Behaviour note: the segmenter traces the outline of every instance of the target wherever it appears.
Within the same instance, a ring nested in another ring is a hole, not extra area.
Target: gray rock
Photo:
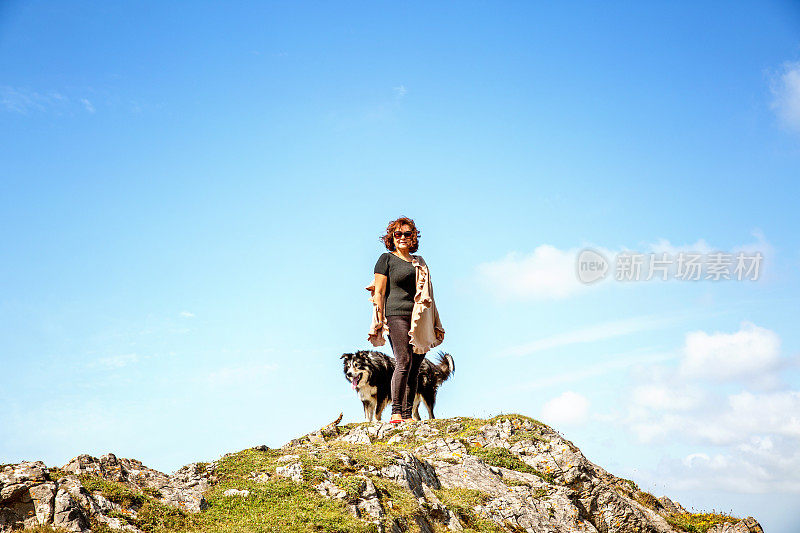
[[[99,458],[84,454],[73,459],[61,468],[68,474],[57,480],[50,481],[47,467],[41,462],[24,462],[14,465],[6,465],[0,469],[0,533],[22,528],[50,524],[72,531],[89,531],[90,519],[110,527],[135,533],[140,531],[123,520],[106,516],[112,511],[121,511],[123,507],[110,501],[98,492],[91,494],[83,486],[78,475],[96,476],[111,481],[124,484],[135,490],[149,490],[148,494],[154,495],[163,503],[191,512],[197,512],[208,507],[203,494],[215,480],[215,463],[205,464],[193,463],[182,468],[170,476],[146,467],[141,462],[130,459],[119,459],[113,454],[107,454]],[[133,516],[137,515],[135,507],[127,510]]]
[[[753,517],[748,517],[736,523],[730,523],[718,524],[709,529],[707,533],[763,533],[763,530],[758,522]]]
[[[53,526],[60,527],[72,532],[82,533],[90,531],[89,525],[87,520],[80,508],[78,502],[76,502],[68,490],[60,487],[55,498]]]
[[[303,473],[303,469],[301,463],[295,463],[285,466],[281,466],[276,468],[276,475],[289,478],[298,483],[302,482],[304,478]]]
[[[372,444],[367,428],[356,428],[356,430],[352,431],[343,437],[341,437],[341,440],[352,443],[357,444]]]
[[[252,472],[249,478],[259,483],[267,483],[271,477],[268,473],[264,472]]]
[[[30,487],[29,491],[34,507],[35,515],[38,523],[43,525],[52,523],[53,521],[55,498],[57,491],[57,485],[53,482],[47,482],[35,485]]]
[[[361,476],[362,482],[359,488],[359,497],[356,506],[359,512],[359,516],[364,517],[368,517],[377,522],[384,516],[384,511],[379,499],[377,490],[372,480],[365,476]]]
[[[347,495],[345,491],[330,481],[326,480],[314,486],[315,488],[320,494],[324,496],[341,500],[345,499]]]
[[[663,496],[657,499],[661,504],[667,513],[674,514],[684,514],[688,512],[679,504],[677,504],[667,497]]]
[[[192,463],[182,467],[166,479],[153,475],[152,480],[148,482],[148,486],[158,490],[164,503],[191,513],[199,512],[209,507],[204,494],[216,480],[215,470],[216,463],[205,465],[198,463]]]

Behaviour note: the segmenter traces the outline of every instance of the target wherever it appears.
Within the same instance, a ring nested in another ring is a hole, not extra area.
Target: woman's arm
[[[375,279],[374,286],[375,284],[374,300],[377,304],[377,311],[379,323],[383,323],[384,316],[385,294],[388,277],[382,274],[375,273]]]

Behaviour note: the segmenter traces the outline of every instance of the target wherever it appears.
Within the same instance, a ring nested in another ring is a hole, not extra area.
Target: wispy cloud
[[[278,367],[274,364],[263,364],[258,363],[236,366],[228,366],[218,368],[200,376],[199,380],[207,386],[218,388],[255,386],[262,385],[265,378],[272,374]]]
[[[42,113],[49,112],[58,114],[73,113],[81,109],[86,112],[94,114],[96,110],[94,104],[88,99],[84,97],[72,98],[58,91],[37,91],[22,87],[0,86],[0,109],[10,112],[26,115],[33,113]]]
[[[546,376],[512,387],[513,390],[532,390],[573,383],[607,374],[638,365],[651,364],[676,359],[677,355],[670,353],[649,353],[643,350],[637,350],[618,356],[602,357],[602,362],[590,365],[582,366],[577,369],[553,375]]]
[[[189,311],[182,311],[179,313],[181,317],[190,318],[194,318],[195,316],[195,314]]]
[[[637,317],[621,320],[604,322],[547,337],[519,345],[510,347],[494,354],[499,357],[526,356],[545,350],[583,343],[594,342],[629,335],[640,332],[664,328],[679,322],[683,317],[675,316],[661,316]]]
[[[359,108],[342,110],[333,110],[328,113],[328,118],[333,121],[338,128],[347,129],[355,126],[360,127],[363,123],[386,122],[394,120],[404,104],[408,90],[405,85],[391,87],[391,93],[385,88],[380,89],[378,97],[373,100],[364,104],[359,104]]]
[[[43,93],[30,90],[23,88],[18,88],[7,86],[0,86],[0,103],[5,110],[22,114],[26,114],[36,111],[44,111],[65,103],[68,99],[59,92],[53,91]]]
[[[773,77],[771,81],[771,89],[773,97],[771,104],[773,110],[784,125],[791,129],[800,131],[800,62],[785,62],[777,73]]]
[[[85,98],[81,98],[81,102],[86,110],[90,113],[94,114],[95,112],[95,108],[91,102],[87,99]]]
[[[139,356],[135,353],[131,353],[129,354],[125,354],[101,358],[96,360],[96,364],[108,368],[121,368],[136,363],[140,360]]]

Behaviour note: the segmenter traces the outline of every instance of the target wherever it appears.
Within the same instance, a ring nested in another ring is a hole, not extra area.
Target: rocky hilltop
[[[75,532],[266,531],[413,531],[430,532],[461,531],[651,533],[690,531],[713,533],[764,533],[757,520],[706,513],[688,513],[679,503],[641,491],[633,481],[614,476],[588,460],[574,444],[547,425],[521,415],[502,415],[486,420],[462,417],[390,425],[386,423],[340,425],[341,415],[334,423],[276,449],[260,446],[223,456],[214,462],[188,464],[170,476],[146,467],[141,462],[108,454],[99,458],[81,455],[60,468],[49,468],[39,461],[0,466],[0,533],[24,528],[41,532],[64,531]]]

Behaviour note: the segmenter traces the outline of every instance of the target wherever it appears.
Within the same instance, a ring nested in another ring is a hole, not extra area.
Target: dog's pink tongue
[[[356,388],[357,377],[354,377],[352,380],[352,387],[354,391]]]

